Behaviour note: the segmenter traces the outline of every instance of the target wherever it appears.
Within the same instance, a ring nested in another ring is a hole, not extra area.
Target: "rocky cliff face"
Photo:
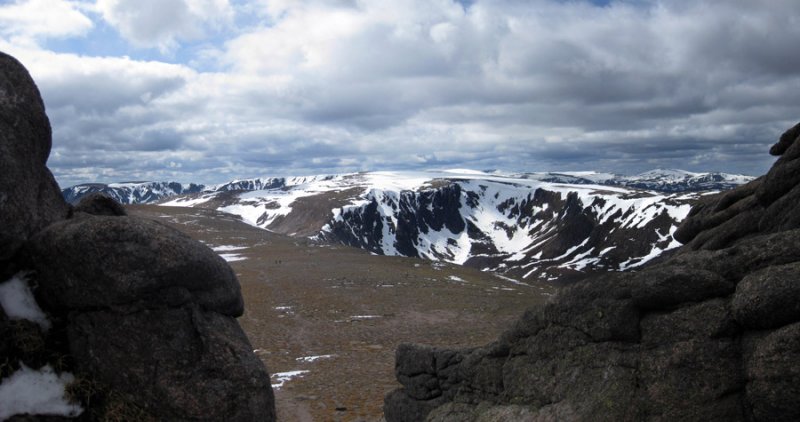
[[[562,290],[554,300],[541,308],[531,309],[493,344],[471,350],[447,350],[421,345],[401,345],[396,352],[396,376],[403,387],[387,395],[385,402],[386,421],[606,420],[611,421],[666,420],[791,421],[800,419],[800,297],[800,222],[796,209],[800,195],[800,124],[786,132],[770,152],[781,156],[765,176],[739,188],[708,198],[696,206],[674,236],[685,244],[670,260],[632,272],[602,274]]]
[[[244,311],[237,279],[229,266],[209,248],[161,224],[128,216],[110,197],[90,195],[74,209],[67,205],[45,164],[50,148],[50,128],[39,93],[26,70],[14,58],[0,53],[0,190],[0,327],[0,387],[7,398],[13,389],[32,388],[21,400],[0,403],[0,419],[47,420],[53,415],[79,416],[85,420],[275,420],[275,410],[269,376],[235,319]],[[58,406],[36,400],[47,400],[36,393],[36,385],[19,386],[32,378],[55,381],[65,391],[53,398]],[[35,300],[25,294],[32,288]]]
[[[322,229],[321,238],[365,249],[379,254],[411,256],[456,263],[502,274],[522,280],[536,279],[563,282],[594,272],[614,271],[637,267],[678,246],[671,236],[698,196],[693,194],[663,195],[640,191],[592,186],[547,184],[540,186],[490,180],[447,180],[432,188],[418,191],[371,190],[360,205],[346,206],[334,211],[334,218]]]

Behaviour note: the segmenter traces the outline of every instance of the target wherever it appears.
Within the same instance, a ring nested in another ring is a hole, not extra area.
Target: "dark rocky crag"
[[[10,56],[0,53],[0,190],[0,271],[4,281],[17,272],[28,273],[38,303],[48,315],[53,327],[46,331],[30,321],[10,319],[0,311],[1,354],[0,379],[10,375],[23,364],[36,369],[48,363],[58,371],[72,371],[78,380],[68,387],[69,396],[84,406],[80,420],[275,420],[274,399],[267,370],[257,357],[235,318],[244,312],[238,281],[228,264],[207,247],[162,224],[127,216],[121,206],[105,195],[91,195],[72,209],[62,198],[53,177],[45,165],[51,144],[50,127],[38,89],[22,65]],[[47,416],[16,416],[21,420],[52,420]]]
[[[687,198],[663,197],[637,211],[635,207],[614,205],[615,199],[651,198],[652,193],[631,191],[627,194],[618,196],[598,191],[582,199],[578,192],[560,192],[540,187],[497,202],[496,181],[492,190],[486,185],[472,186],[469,180],[441,180],[429,189],[402,191],[395,195],[371,192],[364,205],[339,209],[340,214],[328,220],[317,239],[364,249],[377,254],[390,254],[455,262],[465,266],[501,273],[505,276],[525,280],[544,280],[565,285],[589,274],[639,266],[656,255],[674,247],[670,233],[676,229],[680,220],[670,212],[695,200]],[[508,239],[520,235],[532,239],[526,248],[516,251],[505,250],[486,229],[478,226],[476,216],[484,215],[483,208],[504,216],[494,222],[494,229],[504,230]],[[457,239],[466,236],[469,247],[465,251]],[[446,245],[434,246],[440,236],[447,239]],[[458,261],[458,255],[465,252],[469,256],[463,261]]]
[[[396,375],[403,387],[387,395],[384,408],[387,421],[506,421],[596,420],[619,421],[659,420],[800,421],[800,275],[800,218],[795,208],[800,201],[800,124],[786,132],[769,152],[780,156],[767,175],[741,187],[706,199],[696,206],[674,236],[685,245],[672,258],[636,272],[602,274],[564,289],[545,307],[530,310],[493,344],[471,350],[447,350],[421,345],[401,345],[396,352]]]

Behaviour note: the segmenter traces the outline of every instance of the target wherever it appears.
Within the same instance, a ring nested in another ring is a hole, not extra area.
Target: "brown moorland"
[[[450,348],[469,348],[488,344],[527,308],[544,303],[555,290],[552,286],[541,284],[523,284],[469,268],[411,258],[376,256],[354,248],[316,243],[305,238],[288,237],[249,226],[233,216],[213,210],[140,205],[127,207],[132,215],[153,219],[176,228],[211,247],[222,248],[218,253],[226,254],[240,281],[245,302],[245,314],[238,320],[252,342],[254,351],[267,365],[275,388],[278,417],[280,421],[377,421],[382,419],[383,396],[399,386],[394,374],[394,351],[400,343],[408,342],[429,344]],[[297,374],[282,382],[279,374]]]

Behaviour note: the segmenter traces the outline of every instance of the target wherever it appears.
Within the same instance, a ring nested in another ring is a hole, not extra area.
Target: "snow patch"
[[[494,273],[493,275],[496,277],[512,283],[518,285],[532,287],[531,285],[517,280],[500,274]]]
[[[311,372],[307,370],[297,370],[291,371],[283,372],[272,374],[271,378],[275,380],[277,383],[271,384],[272,388],[276,390],[282,388],[284,384],[294,378],[299,377],[305,374]]]
[[[21,368],[9,377],[5,378],[0,386],[0,421],[5,420],[11,416],[24,414],[74,417],[79,415],[84,411],[80,405],[67,402],[65,395],[65,386],[74,381],[74,376],[69,373],[56,374],[49,365],[43,367],[39,370],[34,370],[21,363]]]
[[[328,354],[326,355],[321,355],[309,356],[297,358],[295,359],[296,361],[307,362],[313,362],[317,360],[324,359],[329,359],[337,356],[334,354]]]
[[[45,331],[49,330],[51,324],[46,315],[41,309],[36,301],[28,284],[22,273],[18,273],[10,279],[0,285],[0,304],[8,317],[11,319],[23,319],[35,322]]]
[[[234,251],[239,250],[247,249],[248,248],[244,246],[226,245],[222,245],[218,246],[212,246],[211,249],[216,252]]]
[[[186,207],[194,207],[205,203],[209,201],[216,196],[213,194],[209,194],[198,197],[192,198],[185,197],[181,197],[165,202],[159,204],[157,205],[163,206]]]
[[[248,258],[239,254],[227,253],[219,254],[219,256],[223,258],[225,261],[229,262],[233,262],[238,261],[245,260]]]

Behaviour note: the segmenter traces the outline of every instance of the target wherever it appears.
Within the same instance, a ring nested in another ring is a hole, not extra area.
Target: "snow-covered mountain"
[[[162,205],[211,208],[240,216],[247,223],[273,231],[295,236],[310,236],[323,241],[341,243],[365,249],[377,254],[410,256],[450,262],[484,269],[518,280],[542,279],[565,280],[595,271],[623,270],[639,266],[678,246],[671,236],[697,198],[717,189],[730,187],[752,180],[744,176],[700,174],[677,171],[655,171],[632,177],[590,172],[503,174],[460,170],[421,172],[379,172],[287,178],[268,178],[239,180],[161,201]]]
[[[715,172],[697,173],[673,169],[657,169],[630,176],[609,173],[585,172],[540,173],[526,173],[519,175],[519,177],[559,183],[580,184],[594,184],[626,187],[670,193],[681,192],[698,192],[714,190],[726,190],[750,181],[754,177],[742,175]]]
[[[166,198],[178,195],[195,193],[203,191],[205,187],[204,185],[190,184],[183,184],[175,182],[123,182],[125,183],[102,184],[97,183],[76,185],[61,191],[66,201],[73,204],[79,202],[82,197],[97,192],[101,192],[107,194],[123,204],[134,204],[154,202]]]
[[[553,179],[557,174],[513,176],[460,170],[434,172],[380,172],[284,179],[259,179],[233,182],[238,186],[275,186],[270,188],[248,191],[212,190],[199,194],[176,198],[163,205],[213,208],[240,216],[248,223],[284,234],[309,236],[362,248],[378,254],[411,256],[456,263],[493,271],[518,280],[568,278],[599,270],[618,270],[634,268],[677,246],[671,235],[688,212],[692,204],[703,192],[664,193],[598,183],[619,178],[595,173],[561,174],[575,179]]]

